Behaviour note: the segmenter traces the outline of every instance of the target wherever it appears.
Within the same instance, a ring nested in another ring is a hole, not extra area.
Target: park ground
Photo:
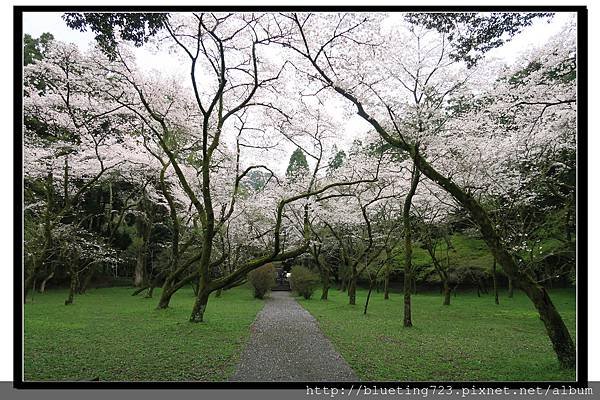
[[[522,293],[516,291],[512,299],[500,292],[500,305],[495,305],[491,294],[480,297],[470,292],[458,293],[450,306],[443,306],[439,293],[428,292],[412,296],[413,327],[404,329],[402,320],[403,298],[401,294],[391,294],[391,299],[383,301],[382,294],[373,293],[366,316],[362,313],[367,290],[358,290],[356,307],[349,306],[346,292],[330,291],[328,302],[316,300],[298,300],[318,321],[321,328],[344,358],[352,367],[360,378],[367,381],[555,381],[575,380],[575,371],[561,369],[539,316],[529,299]],[[554,302],[574,338],[576,326],[575,291],[558,289],[550,292]]]
[[[25,381],[72,381],[98,379],[102,381],[226,381],[233,375],[251,331],[250,327],[264,301],[253,299],[250,287],[240,287],[224,292],[220,298],[210,298],[205,323],[191,324],[187,321],[194,298],[191,289],[183,289],[175,295],[169,310],[154,310],[157,299],[132,298],[130,288],[91,289],[87,294],[76,297],[75,304],[64,306],[66,291],[58,290],[36,295],[25,306],[24,367]],[[519,292],[511,300],[501,292],[500,305],[495,305],[491,294],[477,298],[475,293],[458,293],[450,306],[442,306],[440,294],[432,292],[413,295],[413,328],[402,328],[402,294],[392,293],[390,300],[384,301],[381,294],[374,293],[366,316],[362,314],[366,291],[358,290],[357,306],[348,306],[346,293],[331,289],[329,300],[298,300],[318,321],[319,326],[361,380],[382,381],[432,380],[437,381],[469,381],[473,380],[514,381],[575,380],[575,371],[560,369],[542,324],[529,300]],[[574,337],[575,333],[575,294],[573,290],[552,290],[551,296]]]

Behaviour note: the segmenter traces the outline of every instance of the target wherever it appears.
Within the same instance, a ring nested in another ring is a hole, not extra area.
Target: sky
[[[501,63],[511,64],[518,58],[520,54],[528,52],[531,48],[541,46],[552,36],[559,32],[564,25],[574,14],[568,13],[556,13],[555,17],[548,23],[546,19],[539,19],[505,45],[489,52],[486,57],[498,59]],[[56,40],[74,43],[84,50],[93,45],[94,35],[90,32],[81,32],[68,28],[61,17],[62,13],[42,12],[24,13],[23,22],[23,32],[36,37],[47,31],[53,34]],[[158,51],[150,45],[135,49],[138,68],[155,69],[181,76],[183,86],[190,86],[189,79],[189,64],[181,61],[166,51]],[[295,147],[292,143],[283,141],[281,145],[267,153],[254,151],[253,153],[243,155],[243,159],[250,163],[261,161],[266,157],[273,168],[279,173],[284,173],[288,163],[280,160],[288,160]],[[348,150],[354,140],[361,137],[372,127],[358,115],[354,115],[344,121],[341,131],[345,133],[336,144],[338,148]],[[333,103],[327,105],[328,112],[333,118],[340,114],[341,98],[337,104]],[[389,19],[401,18],[399,14]]]

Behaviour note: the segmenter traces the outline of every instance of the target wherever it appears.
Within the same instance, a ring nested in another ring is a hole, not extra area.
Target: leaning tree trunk
[[[193,274],[185,277],[176,281],[176,275],[170,275],[166,280],[163,286],[157,309],[164,309],[168,308],[171,299],[174,294],[186,284],[193,280],[195,276]]]
[[[172,290],[172,286],[170,282],[168,284],[166,281],[162,288],[161,294],[156,308],[159,309],[165,309],[169,307],[170,301],[172,297],[175,292]]]
[[[131,295],[131,296],[135,296],[144,291],[150,288],[150,285],[145,285],[147,286],[143,286],[135,290]]]
[[[40,286],[39,291],[41,293],[45,293],[46,286],[49,280],[53,278],[55,273],[53,270],[42,282]]]
[[[419,160],[419,168],[426,176],[438,184],[454,197],[469,213],[471,217],[479,227],[481,234],[495,258],[504,270],[508,277],[514,279],[514,284],[526,293],[536,308],[545,327],[561,366],[567,368],[574,368],[576,363],[576,349],[571,336],[563,320],[553,304],[545,289],[541,286],[525,271],[520,270],[514,258],[502,244],[500,238],[493,225],[487,213],[479,203],[469,194],[464,191],[451,180],[443,176],[424,160],[414,149],[410,156]]]
[[[369,289],[366,300],[363,313],[365,316],[367,313],[367,311],[371,295],[374,284],[373,280],[371,280],[369,285]]]
[[[180,272],[182,272],[179,266],[179,252],[180,230],[180,224],[174,199],[169,191],[165,181],[165,171],[170,164],[166,163],[161,170],[160,177],[161,190],[169,206],[169,215],[172,223],[171,246],[171,251],[169,265],[166,278],[162,290],[157,309],[166,309],[170,302],[172,296],[177,289],[175,289],[175,283]],[[154,285],[152,285],[146,297],[152,296]],[[158,283],[158,273],[156,281]]]

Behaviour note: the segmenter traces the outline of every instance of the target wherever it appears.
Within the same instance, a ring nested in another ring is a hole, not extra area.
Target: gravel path
[[[358,381],[357,376],[320,330],[315,319],[292,298],[288,292],[273,291],[251,327],[252,334],[231,381],[298,381],[302,382],[331,381]]]

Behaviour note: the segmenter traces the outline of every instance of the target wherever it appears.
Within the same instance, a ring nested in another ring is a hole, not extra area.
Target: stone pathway
[[[305,382],[328,381],[359,381],[358,377],[320,330],[315,319],[295,301],[289,292],[280,292],[276,291],[271,293],[264,306],[251,327],[252,334],[231,381],[290,381]]]

